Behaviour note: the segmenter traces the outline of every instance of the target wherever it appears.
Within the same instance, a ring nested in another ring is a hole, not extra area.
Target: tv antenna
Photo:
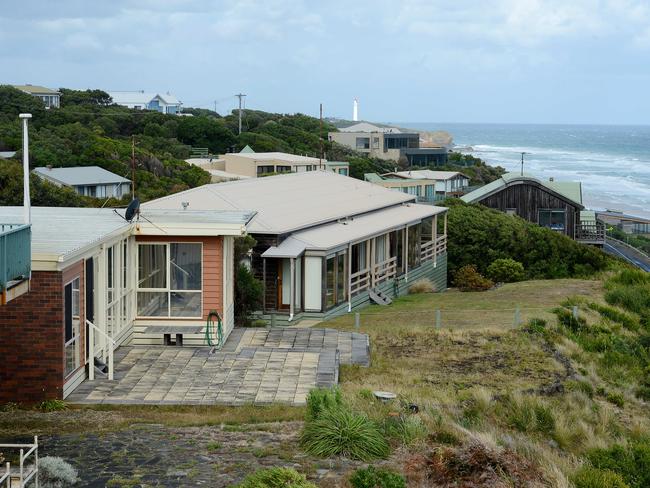
[[[137,223],[141,218],[161,231],[166,234],[167,232],[149,219],[140,212],[140,203],[138,198],[134,198],[127,207],[125,211],[124,215],[120,215],[118,211],[115,209],[113,211],[127,222],[132,223],[135,219]]]

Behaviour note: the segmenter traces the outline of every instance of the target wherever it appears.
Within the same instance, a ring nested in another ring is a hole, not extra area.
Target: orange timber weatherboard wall
[[[202,322],[206,320],[208,313],[212,310],[217,310],[219,314],[223,317],[224,312],[223,307],[223,236],[209,237],[184,237],[136,236],[137,243],[199,242],[203,244],[203,249],[202,288],[203,296],[202,317],[195,320]],[[185,322],[190,321],[186,319],[164,318],[157,318],[156,321],[163,322],[178,320]]]

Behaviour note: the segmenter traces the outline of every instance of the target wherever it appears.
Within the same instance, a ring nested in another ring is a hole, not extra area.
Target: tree
[[[92,90],[75,90],[63,88],[60,88],[61,98],[60,103],[62,107],[73,105],[92,105],[107,106],[113,103],[112,99],[108,93],[104,91],[96,89]]]
[[[262,305],[263,290],[263,286],[262,282],[254,277],[246,262],[248,254],[256,244],[255,240],[251,235],[235,238],[234,254],[235,266],[235,277],[234,310],[235,320],[238,325],[246,326],[250,324],[252,313],[261,309]]]
[[[229,129],[221,119],[210,118],[205,116],[199,116],[197,117],[183,117],[178,124],[177,136],[179,140],[186,144],[196,147],[207,147],[213,153],[223,153],[236,143],[236,137],[233,132]]]

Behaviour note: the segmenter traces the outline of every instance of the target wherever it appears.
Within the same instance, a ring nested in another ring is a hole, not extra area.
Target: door
[[[278,259],[276,267],[277,271],[277,310],[289,310],[290,306],[289,302],[290,296],[290,280],[291,282],[289,259]]]

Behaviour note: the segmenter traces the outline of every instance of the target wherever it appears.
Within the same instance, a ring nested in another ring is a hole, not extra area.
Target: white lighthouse
[[[353,113],[352,120],[356,122],[358,121],[358,100],[355,98],[353,102]]]

